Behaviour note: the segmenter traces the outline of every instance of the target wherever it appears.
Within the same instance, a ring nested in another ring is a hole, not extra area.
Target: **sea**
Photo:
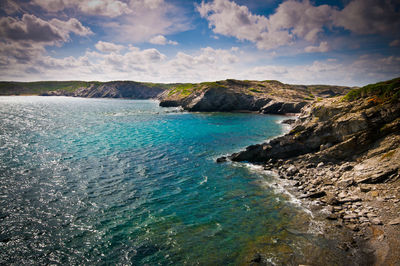
[[[261,261],[273,265],[294,265],[312,263],[340,263],[341,251],[333,240],[327,238],[311,212],[285,190],[276,176],[259,166],[243,163],[216,163],[216,158],[242,150],[249,145],[264,142],[288,130],[280,122],[286,117],[246,113],[193,113],[174,108],[162,108],[153,100],[105,99],[27,96],[0,96],[0,265],[17,265],[247,265]]]

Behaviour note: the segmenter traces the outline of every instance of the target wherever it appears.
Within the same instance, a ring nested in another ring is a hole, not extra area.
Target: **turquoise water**
[[[252,114],[205,113],[180,112],[173,108],[160,108],[156,101],[146,101],[25,96],[21,97],[0,97],[0,263],[53,264],[165,265],[196,264],[206,265],[247,264],[258,251],[266,255],[268,260],[274,262],[287,262],[306,261],[311,258],[307,252],[328,244],[309,231],[309,215],[269,185],[273,178],[243,164],[215,163],[217,157],[240,150],[248,145],[260,142],[282,133],[282,126],[276,122],[283,117]]]

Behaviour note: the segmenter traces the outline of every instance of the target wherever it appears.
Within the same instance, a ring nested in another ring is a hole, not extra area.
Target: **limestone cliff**
[[[358,162],[353,172],[348,174],[355,176],[357,182],[379,182],[398,175],[400,164],[400,99],[399,95],[400,79],[396,79],[384,84],[374,84],[376,91],[372,90],[356,97],[350,96],[357,92],[366,91],[365,87],[352,91],[345,97],[339,97],[321,100],[306,107],[291,131],[286,135],[272,140],[266,143],[250,146],[245,151],[234,154],[230,157],[233,161],[266,162],[270,160],[287,159],[299,156],[307,155],[307,160],[338,163],[344,161],[353,161]],[[392,86],[391,90],[382,91],[379,87]]]

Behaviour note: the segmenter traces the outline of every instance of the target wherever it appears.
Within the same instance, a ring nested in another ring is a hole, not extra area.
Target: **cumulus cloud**
[[[400,27],[400,13],[395,7],[395,0],[380,1],[378,0],[352,0],[342,11],[330,5],[314,5],[308,0],[299,1],[293,0],[285,1],[279,5],[273,14],[268,17],[258,15],[251,13],[247,7],[239,5],[232,1],[228,0],[214,0],[207,3],[203,1],[197,8],[200,16],[208,20],[209,26],[214,33],[234,37],[240,40],[246,40],[255,43],[259,49],[273,49],[282,46],[291,44],[296,40],[300,39],[314,44],[322,38],[326,30],[331,30],[335,28],[339,28],[348,30],[356,34],[392,34],[397,32]],[[322,41],[319,47],[311,46],[306,50],[322,52],[328,48]]]
[[[322,52],[326,52],[329,51],[329,46],[327,42],[325,41],[326,42],[321,42],[319,46],[309,46],[305,48],[305,52],[310,53]]]
[[[257,47],[261,49],[271,49],[291,43],[295,37],[299,37],[311,42],[317,42],[319,34],[323,33],[323,27],[329,23],[330,17],[333,9],[329,5],[314,6],[307,0],[301,2],[289,0],[279,5],[275,13],[268,18],[263,16],[252,14],[246,6],[241,6],[229,0],[215,0],[206,4],[204,1],[196,7],[201,16],[209,21],[209,25],[213,30],[214,33],[235,37],[240,40],[247,40],[256,43]]]
[[[124,42],[138,43],[141,42],[147,42],[155,36],[159,35],[163,35],[163,36],[187,30],[191,27],[184,14],[183,10],[175,5],[158,0],[134,0],[129,3],[132,12],[128,15],[122,16],[116,20],[103,22],[102,25],[108,38]],[[171,42],[170,42],[170,44],[176,44]]]
[[[4,17],[0,18],[0,37],[1,37],[7,40],[18,41],[27,41],[40,42],[52,44],[59,42],[64,42],[69,40],[70,32],[81,36],[86,36],[92,34],[92,31],[88,28],[84,26],[76,19],[72,18],[66,21],[55,19],[48,21],[43,20],[33,15],[28,14],[24,14],[21,19],[10,17]]]
[[[0,79],[11,80],[53,79],[57,76],[57,79],[110,80],[124,79],[131,80],[161,82],[196,82],[218,80],[230,78],[263,80],[268,79],[276,79],[286,83],[299,84],[318,84],[361,85],[391,78],[397,75],[400,68],[400,57],[392,56],[366,55],[344,61],[336,59],[330,59],[313,62],[309,64],[301,64],[288,66],[276,64],[261,64],[249,69],[245,61],[248,56],[236,48],[230,49],[217,49],[206,47],[191,53],[178,52],[175,56],[168,57],[156,49],[142,49],[131,46],[124,50],[103,52],[93,51],[87,51],[83,56],[77,57],[56,58],[51,56],[33,56],[23,61],[14,61],[9,64],[5,64],[8,59],[3,57],[6,49],[3,45],[0,49]]]
[[[388,0],[384,1],[378,0],[352,0],[342,11],[335,11],[333,20],[335,25],[346,29],[358,34],[389,34],[396,33],[400,27],[400,12],[395,6],[396,0]]]
[[[70,40],[70,34],[72,33],[81,36],[86,36],[92,34],[92,32],[89,28],[82,25],[78,20],[74,18],[64,21],[57,19],[52,19],[47,21],[30,14],[24,14],[22,18],[4,17],[0,18],[0,40],[1,64],[24,63],[41,56],[45,53],[45,46],[59,45]]]
[[[150,43],[158,45],[167,45],[165,44],[177,45],[178,43],[176,41],[168,40],[162,35],[158,35],[153,37],[149,40]]]
[[[164,0],[130,0],[129,5],[134,9],[143,8],[143,7],[151,9],[155,9],[163,5],[164,4]]]
[[[39,6],[48,11],[53,12],[57,12],[63,10],[67,8],[75,8],[84,13],[92,15],[98,15],[102,16],[115,17],[132,12],[132,11],[127,4],[121,1],[115,0],[34,0],[33,3]]]
[[[113,43],[100,41],[99,42],[95,44],[96,49],[102,52],[107,53],[115,52],[119,52],[123,49],[126,48],[122,45],[118,45]]]

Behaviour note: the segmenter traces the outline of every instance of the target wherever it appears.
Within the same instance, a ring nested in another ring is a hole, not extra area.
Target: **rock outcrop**
[[[262,163],[265,169],[275,171],[280,178],[287,180],[284,186],[299,198],[313,200],[315,208],[323,209],[326,218],[338,228],[344,228],[353,232],[354,242],[343,244],[346,249],[355,248],[366,256],[372,257],[370,265],[396,265],[400,259],[399,241],[400,237],[399,218],[400,204],[400,78],[389,81],[370,85],[349,92],[345,97],[338,97],[315,102],[305,108],[289,133],[265,143],[247,147],[245,151],[238,152],[228,157],[217,158],[220,164],[229,158],[233,161],[244,161]]]
[[[277,114],[300,113],[303,107],[314,100],[338,95],[342,95],[350,89],[349,87],[315,85],[316,86],[287,85],[277,81],[244,81],[228,79],[228,80],[213,82],[206,82],[198,84],[182,84],[174,87],[160,97],[160,105],[165,107],[178,106],[182,106],[185,110],[192,111],[254,111],[269,114]]]

